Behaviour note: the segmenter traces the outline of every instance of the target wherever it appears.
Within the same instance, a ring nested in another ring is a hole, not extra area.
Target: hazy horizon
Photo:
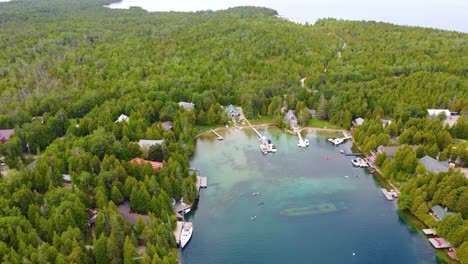
[[[303,23],[307,22],[312,24],[321,18],[331,18],[351,20],[362,20],[384,22],[401,25],[416,26],[443,29],[468,33],[468,19],[465,17],[468,12],[468,1],[458,0],[449,0],[445,1],[431,0],[426,1],[418,0],[411,1],[395,0],[369,1],[371,0],[357,0],[353,1],[339,0],[320,1],[314,0],[309,1],[303,0],[291,0],[287,2],[279,0],[217,0],[194,1],[186,0],[160,1],[149,0],[125,0],[111,5],[112,8],[128,8],[131,6],[138,6],[149,11],[178,11],[185,12],[205,10],[218,10],[238,6],[245,6],[247,5],[268,7],[277,10],[280,15],[293,21]]]

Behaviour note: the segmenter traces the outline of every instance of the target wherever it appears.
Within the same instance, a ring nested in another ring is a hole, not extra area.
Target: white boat
[[[277,152],[277,148],[276,147],[274,144],[268,144],[268,152],[273,152],[273,153]]]
[[[309,146],[309,142],[307,138],[306,140],[305,138],[304,143],[306,146]]]
[[[184,222],[180,239],[180,244],[181,248],[184,248],[191,238],[193,230],[193,227],[191,222]]]
[[[346,138],[329,138],[328,141],[336,146],[343,143],[345,139]]]
[[[344,154],[344,150],[342,148],[339,152],[342,154]]]
[[[357,167],[363,168],[367,168],[368,166],[368,164],[364,160],[360,158],[356,158],[356,159],[351,160],[352,164]]]
[[[250,218],[252,219],[250,220],[255,220],[256,218],[256,216],[254,216]]]
[[[186,214],[189,213],[191,210],[191,208],[188,208],[183,211],[185,215]]]
[[[256,192],[252,193],[252,196],[256,196],[259,195],[259,192]]]
[[[303,148],[307,147],[307,146],[304,141],[300,141],[298,144],[299,147],[303,147]]]

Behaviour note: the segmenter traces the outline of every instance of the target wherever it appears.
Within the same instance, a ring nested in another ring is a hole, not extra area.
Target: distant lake
[[[468,33],[468,1],[464,0],[384,0],[377,1],[373,0],[292,0],[209,0],[200,1],[188,0],[174,0],[170,1],[154,0],[123,0],[122,2],[111,4],[110,8],[128,8],[132,6],[137,6],[149,11],[181,11],[186,12],[204,10],[218,10],[238,6],[263,6],[277,10],[280,15],[294,21],[302,23],[307,22],[313,24],[320,18],[332,18],[352,20],[369,20],[393,23],[394,24],[427,27],[459,31]]]
[[[314,263],[341,264],[345,263],[414,264],[436,263],[434,250],[425,237],[399,218],[395,203],[385,199],[374,179],[366,169],[354,168],[350,161],[352,157],[339,154],[341,147],[349,151],[350,143],[336,148],[326,141],[326,137],[312,132],[306,135],[311,145],[307,148],[297,148],[298,138],[273,127],[260,130],[277,145],[278,153],[265,155],[261,154],[257,137],[251,129],[231,129],[219,132],[225,139],[219,142],[214,135],[208,134],[197,139],[196,151],[190,166],[200,168],[202,176],[208,176],[208,188],[202,189],[198,205],[185,218],[194,224],[193,238],[182,252],[183,264],[252,263]]]

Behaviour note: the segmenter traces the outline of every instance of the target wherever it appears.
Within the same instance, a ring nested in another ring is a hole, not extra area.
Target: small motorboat
[[[256,192],[252,193],[252,196],[256,196],[259,195],[259,192]]]
[[[309,142],[307,138],[306,140],[305,138],[304,143],[306,146],[309,146]]]
[[[262,203],[258,203],[257,205],[264,205],[264,202],[260,202]]]
[[[268,152],[271,152],[276,153],[277,151],[277,149],[275,145],[273,144],[268,144]]]
[[[339,152],[342,154],[346,153],[345,152],[342,148]]]
[[[255,220],[256,218],[256,216],[254,216],[250,218],[252,219],[250,220]]]

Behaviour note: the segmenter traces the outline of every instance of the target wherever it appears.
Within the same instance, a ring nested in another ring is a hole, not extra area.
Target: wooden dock
[[[176,229],[175,229],[173,233],[176,240],[177,245],[179,246],[180,244],[180,237],[182,232],[183,224],[185,222],[181,221],[177,221]]]
[[[213,129],[209,130],[214,134],[216,135],[218,140],[223,140],[224,138],[215,131]]]
[[[233,126],[238,129],[241,130],[244,128],[240,127],[235,123],[233,123]]]
[[[436,235],[436,231],[433,229],[424,229],[422,230],[425,235]]]
[[[430,238],[429,241],[433,246],[434,248],[439,249],[449,248],[453,246],[447,241],[443,238],[439,238],[435,237],[437,238]]]
[[[207,177],[197,176],[197,179],[196,188],[198,191],[202,188],[207,188]]]
[[[190,210],[191,209],[191,205],[186,204],[182,202],[183,203],[178,203],[174,205],[174,211],[181,214],[188,213]]]
[[[384,188],[381,189],[381,190],[384,195],[387,199],[387,200],[392,201],[393,199],[398,197],[398,193],[392,190],[390,191],[388,191]]]
[[[359,157],[360,156],[364,156],[364,154],[362,153],[342,153],[346,156],[354,156]]]

